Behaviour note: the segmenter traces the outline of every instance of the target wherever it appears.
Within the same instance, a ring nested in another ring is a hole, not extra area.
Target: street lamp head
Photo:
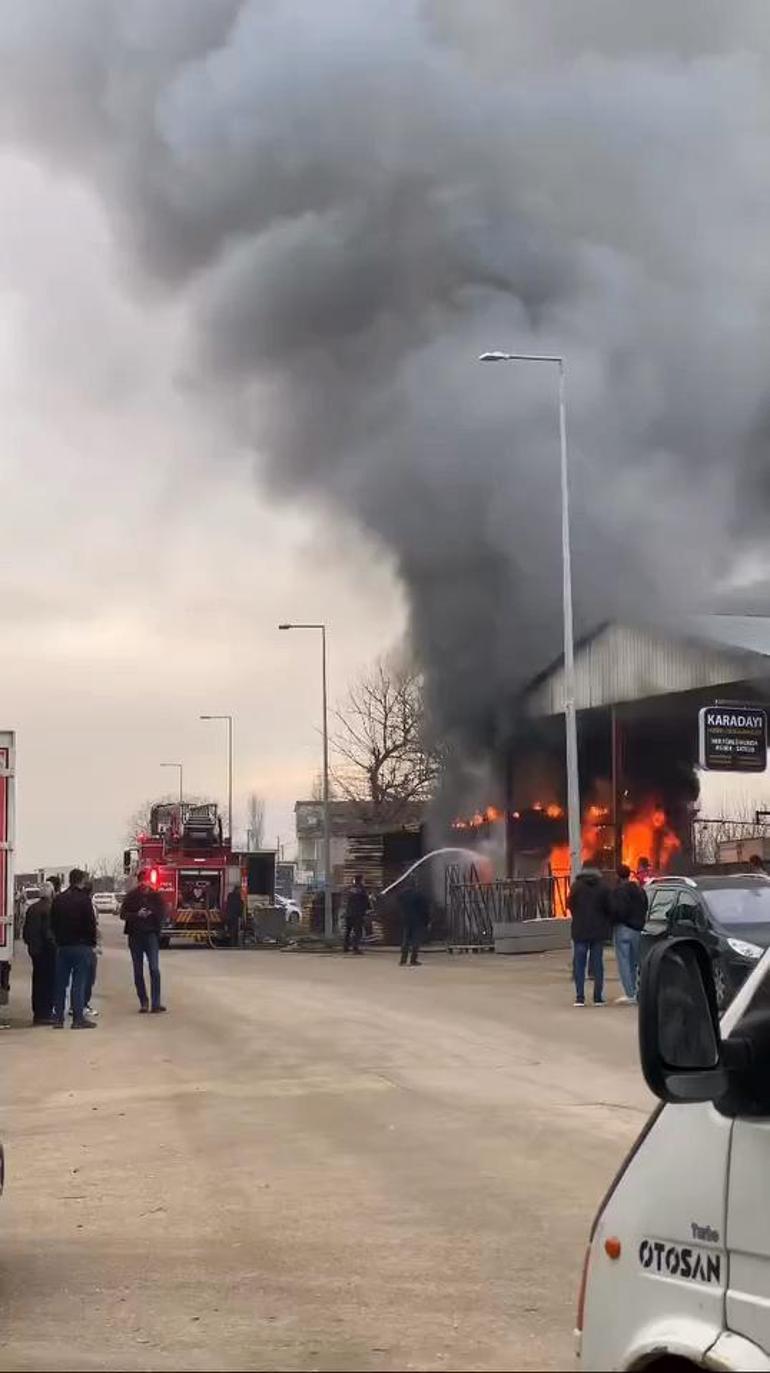
[[[288,623],[281,623],[278,627],[279,631],[284,631],[292,629],[292,624]]]
[[[531,353],[514,353],[499,351],[490,351],[479,355],[478,361],[487,363],[512,362],[539,362],[553,364],[557,364],[563,372],[564,360],[562,356],[558,355],[535,354]]]

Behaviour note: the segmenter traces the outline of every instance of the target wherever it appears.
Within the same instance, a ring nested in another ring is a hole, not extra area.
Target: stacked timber
[[[362,874],[366,885],[370,892],[375,893],[381,891],[384,884],[383,863],[383,834],[361,834],[349,836],[347,853],[344,868],[344,880],[346,886],[350,886],[356,874]]]

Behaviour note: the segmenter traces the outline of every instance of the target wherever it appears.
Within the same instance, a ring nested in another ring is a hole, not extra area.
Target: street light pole
[[[199,717],[203,721],[225,721],[227,725],[228,745],[228,835],[232,850],[233,837],[233,714],[204,714]]]
[[[333,934],[333,913],[331,859],[331,834],[330,813],[329,768],[328,704],[327,693],[327,656],[326,625],[322,623],[315,624],[283,623],[278,626],[279,630],[316,630],[321,632],[322,664],[323,763],[323,842],[324,864],[324,934],[329,940]]]
[[[326,938],[331,938],[333,931],[333,908],[332,897],[330,801],[329,788],[329,750],[327,684],[327,657],[326,626],[321,625],[322,647],[322,701],[323,723],[323,801],[324,823],[324,866],[325,880],[324,903],[324,929]]]
[[[183,764],[176,762],[165,762],[160,764],[161,767],[166,768],[173,768],[178,769],[179,775],[179,803],[181,808],[183,801]]]
[[[483,362],[539,362],[554,365],[558,368],[558,403],[559,413],[563,591],[564,681],[564,703],[566,758],[568,835],[571,877],[573,881],[581,866],[582,855],[576,701],[570,523],[564,358],[560,356],[540,355],[499,352],[489,352],[481,355],[479,360]]]

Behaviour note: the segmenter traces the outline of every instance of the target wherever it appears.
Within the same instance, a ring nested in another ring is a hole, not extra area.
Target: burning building
[[[668,629],[605,622],[578,642],[575,653],[583,859],[607,869],[624,860],[634,869],[645,856],[655,871],[685,871],[692,866],[692,829],[698,801],[698,711],[717,700],[765,702],[770,686],[770,618],[715,615],[692,617]],[[484,838],[504,829],[506,876],[564,875],[569,867],[565,806],[563,662],[560,658],[531,681],[523,695],[518,722],[505,758],[505,805],[484,808],[458,825]]]

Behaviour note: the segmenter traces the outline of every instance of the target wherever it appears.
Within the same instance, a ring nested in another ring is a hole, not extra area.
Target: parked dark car
[[[646,888],[649,901],[648,919],[642,935],[640,962],[644,959],[656,941],[668,935],[696,937],[703,943],[712,961],[718,1006],[724,1010],[770,943],[770,878],[763,875],[739,875],[659,878],[649,883]]]

